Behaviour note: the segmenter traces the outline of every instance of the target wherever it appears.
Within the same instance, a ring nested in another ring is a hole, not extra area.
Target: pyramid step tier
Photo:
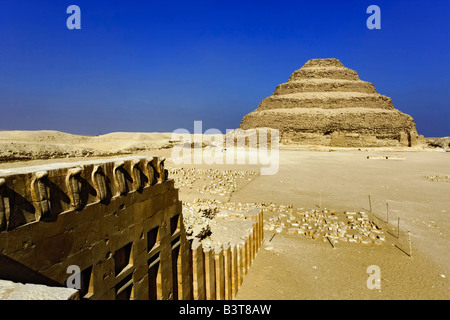
[[[308,79],[331,79],[354,80],[360,80],[357,72],[353,70],[347,68],[339,67],[320,67],[308,68],[302,67],[302,68],[292,73],[288,81],[296,81]]]
[[[259,111],[252,112],[245,116],[241,124],[241,128],[245,129],[265,127],[268,119],[270,119],[272,128],[282,130],[289,128],[298,131],[307,131],[321,133],[325,133],[331,131],[338,131],[351,132],[355,131],[369,133],[394,133],[402,130],[408,131],[416,128],[412,117],[397,110],[377,110],[369,111],[368,109],[350,108],[344,111],[334,110],[312,109],[309,113],[304,109],[300,108],[298,109],[286,109]]]
[[[273,95],[281,95],[297,93],[312,92],[348,92],[371,93],[377,93],[377,92],[373,84],[368,82],[362,81],[346,80],[324,79],[310,79],[312,80],[289,81],[289,82],[278,85]]]
[[[329,110],[317,109],[312,112],[307,112],[303,109],[286,109],[282,110],[253,111],[243,118],[240,128],[245,129],[266,127],[268,120],[271,124],[271,128],[280,130],[281,143],[293,143],[350,146],[403,146],[409,144],[408,138],[416,133],[416,128],[412,117],[397,110],[375,110],[371,111],[355,109],[350,112],[339,112],[335,110]]]
[[[305,68],[316,67],[344,67],[344,66],[338,59],[334,58],[325,58],[319,59],[315,58],[317,59],[311,59],[305,63],[303,67]]]
[[[307,108],[337,109],[342,108],[373,108],[378,109],[395,110],[391,98],[378,94],[372,94],[349,92],[350,93],[340,92],[332,92],[322,93],[314,92],[312,93],[302,93],[279,95],[275,95],[265,98],[258,107],[259,111],[271,109]]]

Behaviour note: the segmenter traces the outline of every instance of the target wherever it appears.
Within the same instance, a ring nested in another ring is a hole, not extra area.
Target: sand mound
[[[172,147],[174,143],[170,141],[171,137],[171,133],[137,133],[119,132],[96,136],[89,136],[77,135],[56,131],[0,131],[0,161],[28,160],[73,157],[98,156],[106,156],[132,154],[136,152],[154,150],[168,148]]]
[[[438,138],[427,138],[427,143],[429,147],[436,148],[449,149],[450,151],[450,137],[442,137]]]

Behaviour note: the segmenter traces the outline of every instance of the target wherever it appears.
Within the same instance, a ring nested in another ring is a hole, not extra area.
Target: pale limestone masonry
[[[311,59],[302,68],[292,73],[287,83],[280,84],[271,96],[267,97],[261,102],[256,110],[244,116],[240,125],[241,129],[271,128],[280,130],[280,143],[288,145],[318,145],[344,147],[414,146],[425,143],[425,139],[417,133],[416,126],[412,117],[394,108],[391,98],[378,93],[372,83],[360,80],[356,71],[347,68],[337,59]]]
[[[80,299],[146,299],[150,298],[177,299],[179,294],[188,295],[189,288],[189,244],[185,239],[183,227],[180,223],[181,213],[181,203],[178,199],[178,192],[172,180],[167,180],[163,159],[156,157],[131,157],[103,160],[19,168],[9,172],[2,172],[3,183],[1,192],[0,221],[0,253],[15,263],[65,287],[68,276],[67,269],[73,264],[81,269]],[[22,275],[16,274],[15,282],[22,282],[20,277],[28,278],[24,270]],[[155,264],[159,267],[155,275],[149,265]],[[184,277],[177,277],[177,268],[182,269]],[[0,278],[5,279],[5,275],[0,274]]]
[[[203,248],[199,239],[195,238],[192,243],[193,299],[198,300],[227,300],[234,299],[243,280],[256,256],[264,240],[263,215],[263,210],[254,209],[244,214],[244,219],[250,219],[254,221],[253,227],[243,236],[246,240],[239,243],[229,243],[220,245],[213,249],[209,248]]]
[[[178,197],[178,192],[164,167],[164,158],[149,156],[137,156],[124,158],[53,164],[0,171],[0,279],[18,283],[64,287],[69,276],[68,267],[74,265],[80,267],[81,279],[80,299],[133,299],[137,300],[158,299],[230,299],[234,297],[263,240],[262,212],[248,212],[248,218],[255,221],[253,228],[242,244],[229,247],[225,246],[212,251],[204,251],[199,244],[187,241],[182,218],[182,204]]]
[[[11,281],[0,280],[0,300],[79,300],[79,294],[78,290],[69,288],[61,287],[51,287],[43,285],[35,284],[29,284],[15,283]]]

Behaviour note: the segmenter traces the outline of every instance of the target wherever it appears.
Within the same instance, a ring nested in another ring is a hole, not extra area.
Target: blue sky
[[[0,0],[0,130],[58,130],[78,134],[103,134],[115,131],[169,132],[181,127],[193,131],[193,120],[203,120],[203,129],[216,128],[222,131],[238,127],[243,116],[257,108],[262,99],[272,94],[277,85],[287,81],[291,73],[313,58],[338,58],[346,67],[356,70],[362,80],[374,83],[379,93],[392,97],[395,108],[414,116],[419,133],[429,136],[450,136],[450,65],[449,60],[450,0],[420,1],[300,1],[112,1],[56,0],[44,1]],[[66,8],[73,3],[81,8],[81,30],[68,30]],[[381,8],[381,30],[368,30],[366,8],[373,3]]]

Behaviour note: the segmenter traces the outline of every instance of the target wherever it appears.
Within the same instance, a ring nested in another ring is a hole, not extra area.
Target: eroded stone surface
[[[31,284],[26,284],[11,282],[13,281],[0,280],[0,300],[79,300],[79,295],[78,290],[70,288],[60,287],[51,287],[43,285]]]
[[[378,93],[372,83],[360,80],[356,71],[347,68],[337,59],[311,59],[302,68],[292,73],[287,83],[280,84],[272,95],[266,98],[261,102],[256,110],[243,117],[240,129],[271,128],[280,130],[280,139],[282,144],[319,145],[342,147],[414,146],[425,143],[425,139],[417,133],[415,122],[412,117],[394,108],[391,98]]]

